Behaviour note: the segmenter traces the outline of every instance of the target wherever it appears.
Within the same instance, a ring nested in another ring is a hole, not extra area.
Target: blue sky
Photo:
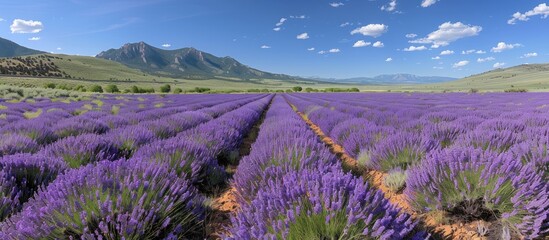
[[[232,56],[243,63],[265,71],[303,76],[317,76],[342,78],[397,73],[462,77],[496,68],[528,63],[549,62],[549,2],[508,0],[493,1],[465,0],[301,0],[143,0],[24,0],[12,1],[2,0],[0,12],[0,36],[29,47],[50,52],[93,56],[104,50],[121,47],[124,43],[144,41],[159,48],[170,49],[193,47],[220,56]]]

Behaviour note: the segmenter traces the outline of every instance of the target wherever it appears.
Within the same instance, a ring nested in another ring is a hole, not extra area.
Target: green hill
[[[526,89],[532,91],[547,91],[549,88],[549,64],[528,64],[502,69],[498,69],[475,75],[454,81],[437,84],[433,84],[425,85],[425,87],[438,89],[459,90],[464,90],[475,89],[487,91],[500,91],[508,89]]]
[[[31,49],[21,46],[9,40],[2,38],[0,38],[0,58],[3,57],[14,57],[30,55],[44,53],[44,52]]]

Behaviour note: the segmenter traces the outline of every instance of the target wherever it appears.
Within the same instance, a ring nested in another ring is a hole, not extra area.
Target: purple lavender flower
[[[0,137],[0,157],[6,155],[10,155],[18,153],[33,153],[38,151],[39,147],[37,143],[32,139],[28,137],[22,135],[12,134],[7,134]]]
[[[114,160],[120,158],[118,149],[113,142],[104,136],[93,134],[86,134],[73,137],[67,137],[45,147],[41,152],[48,157],[62,158],[71,168],[77,168],[87,164],[105,160]]]
[[[17,154],[0,158],[0,222],[9,216],[21,210],[22,204],[32,197],[36,191],[43,187],[45,187],[67,168],[66,164],[62,160],[54,158],[48,158],[41,155]]]
[[[94,239],[100,238],[151,239],[178,238],[198,238],[201,222],[204,218],[203,198],[196,191],[187,180],[179,178],[165,167],[139,162],[121,160],[113,162],[102,162],[95,165],[90,165],[70,171],[59,177],[44,190],[38,192],[35,197],[26,204],[23,211],[0,224],[0,238],[5,239],[71,238]]]

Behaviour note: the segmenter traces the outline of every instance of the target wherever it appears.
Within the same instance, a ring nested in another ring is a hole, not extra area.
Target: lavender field
[[[23,101],[0,100],[0,239],[547,239],[549,235],[549,95],[541,93],[433,94],[361,93],[305,94],[148,95],[97,95],[81,101],[40,98]]]

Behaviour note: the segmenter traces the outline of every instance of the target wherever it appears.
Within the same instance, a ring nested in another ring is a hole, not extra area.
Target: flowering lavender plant
[[[204,216],[203,199],[186,180],[179,178],[165,167],[139,162],[121,160],[113,162],[102,162],[95,165],[90,165],[71,171],[59,177],[44,190],[37,193],[34,199],[30,200],[22,212],[0,224],[0,239],[37,239],[41,238],[62,239],[66,238],[97,239],[188,239],[197,238]]]

